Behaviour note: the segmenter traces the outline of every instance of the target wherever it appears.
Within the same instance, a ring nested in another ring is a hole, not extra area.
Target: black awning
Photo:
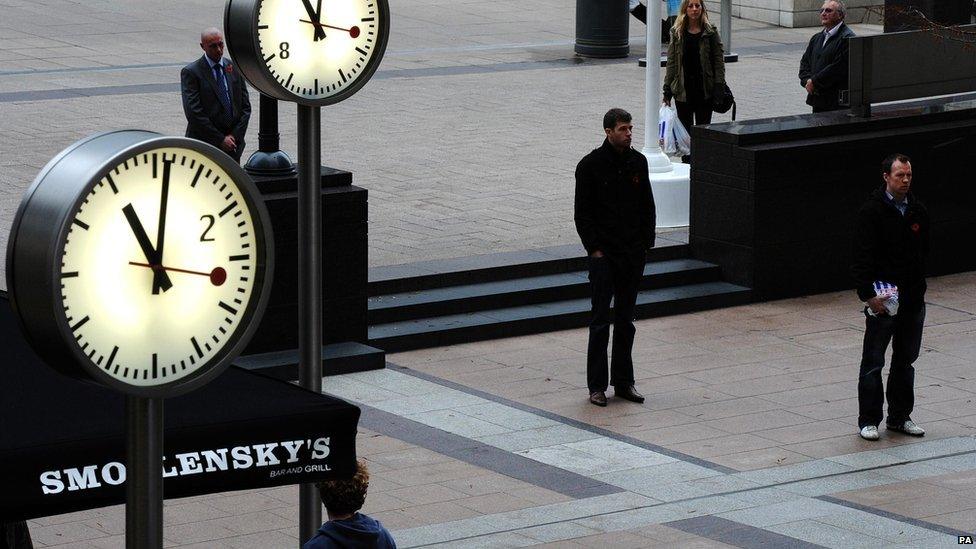
[[[352,473],[355,466],[355,440],[360,408],[341,400],[309,391],[286,382],[233,367],[198,391],[164,401],[164,493],[167,498],[317,481]],[[42,363],[24,340],[5,294],[0,293],[0,492],[0,521],[19,520],[123,503],[125,499],[125,442],[124,437],[125,397],[108,389],[64,377]]]

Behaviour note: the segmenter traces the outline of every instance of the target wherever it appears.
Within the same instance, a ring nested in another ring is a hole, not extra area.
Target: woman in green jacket
[[[664,103],[670,106],[672,97],[675,101],[679,120],[688,130],[693,125],[710,123],[712,114],[712,99],[716,86],[725,86],[724,50],[717,29],[709,21],[704,0],[682,0],[677,18],[670,32],[666,72],[663,85]],[[681,160],[688,163],[691,157],[685,156]]]

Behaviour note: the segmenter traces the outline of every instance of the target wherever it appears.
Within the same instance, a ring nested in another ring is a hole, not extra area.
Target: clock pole
[[[127,549],[163,549],[163,496],[162,473],[163,437],[163,400],[159,398],[146,398],[128,395],[126,399],[126,420],[127,440],[126,525],[125,532]]]
[[[320,394],[322,385],[322,254],[321,163],[320,120],[321,108],[316,106],[306,106],[299,104],[297,108],[298,112],[298,211],[299,269],[299,385]],[[300,487],[299,545],[312,538],[321,525],[321,504],[314,483],[302,483]]]

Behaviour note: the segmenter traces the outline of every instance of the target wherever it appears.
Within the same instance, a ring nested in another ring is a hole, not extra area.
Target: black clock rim
[[[129,384],[106,373],[83,352],[76,342],[62,304],[60,281],[60,268],[49,269],[51,294],[47,298],[51,300],[54,326],[70,357],[86,376],[80,378],[135,396],[149,398],[165,398],[184,394],[202,386],[223,372],[240,353],[249,341],[267,304],[273,272],[273,240],[270,234],[270,222],[257,188],[239,165],[234,162],[223,152],[210,145],[190,138],[164,136],[140,130],[131,130],[140,134],[133,143],[99,159],[95,168],[89,172],[86,182],[78,187],[76,193],[58,221],[51,258],[51,267],[56,267],[63,256],[65,242],[75,215],[93,187],[107,174],[123,161],[134,156],[165,147],[184,148],[198,152],[224,169],[238,187],[252,215],[255,237],[255,252],[254,289],[256,293],[241,312],[241,319],[237,327],[215,353],[213,357],[190,374],[169,382],[144,386]],[[124,131],[104,133],[85,139],[65,151],[69,153],[99,138]]]
[[[384,56],[389,37],[390,13],[388,0],[375,0],[379,16],[379,26],[374,54],[352,84],[334,95],[319,99],[308,98],[295,94],[281,85],[271,74],[261,55],[257,27],[258,9],[264,0],[227,0],[224,15],[224,36],[231,59],[250,84],[262,93],[277,99],[311,107],[318,107],[332,105],[347,99],[359,91],[374,75]]]
[[[89,142],[111,134],[143,130],[115,130],[113,131],[100,132],[81,139],[70,145],[61,151],[45,164],[25,192],[19,204],[11,225],[6,253],[6,279],[9,301],[18,323],[24,332],[24,325],[18,310],[17,292],[15,288],[17,281],[15,277],[16,250],[22,222],[26,212],[42,180],[65,158],[71,153]]]
[[[262,202],[255,200],[259,193],[256,187],[240,166],[222,151],[208,144],[191,138],[162,136],[142,141],[119,151],[105,161],[80,191],[74,203],[68,211],[58,235],[55,258],[62,258],[70,222],[92,188],[125,159],[153,150],[169,147],[194,150],[219,165],[241,189],[241,193],[252,215],[252,222],[261,226],[255,228],[255,251],[254,290],[260,292],[256,299],[250,300],[242,311],[238,326],[211,358],[192,373],[170,382],[146,386],[129,384],[103,372],[102,368],[93,363],[77,344],[69,344],[69,348],[84,368],[102,384],[136,396],[151,398],[172,397],[187,393],[204,385],[223,372],[240,353],[249,341],[258,324],[257,320],[266,308],[273,269],[273,254],[269,254],[268,244],[274,242],[269,233],[270,223]],[[56,319],[66,342],[75,339],[62,307],[56,307]],[[61,303],[60,285],[52,297]],[[265,250],[263,262],[257,251]]]
[[[94,380],[79,376],[79,372],[56,361],[52,363],[51,357],[64,358],[68,345],[58,326],[54,325],[55,334],[50,333],[52,326],[34,326],[43,319],[47,323],[54,314],[53,308],[59,306],[61,299],[53,300],[40,291],[35,279],[29,278],[21,285],[19,275],[23,264],[38,263],[32,267],[42,269],[39,273],[34,273],[29,265],[26,274],[40,276],[44,283],[50,283],[52,290],[60,285],[59,279],[51,280],[46,277],[54,274],[58,235],[62,234],[64,226],[63,219],[71,209],[67,209],[64,203],[58,205],[58,228],[53,230],[48,227],[39,234],[31,234],[26,238],[22,230],[25,220],[36,223],[34,209],[39,207],[35,198],[43,182],[49,177],[57,177],[62,162],[78,151],[99,141],[115,137],[131,140],[158,137],[159,133],[143,130],[130,129],[100,132],[78,140],[61,151],[42,168],[22,197],[13,221],[8,241],[6,271],[8,297],[16,320],[27,341],[51,367],[67,375],[89,381]],[[59,337],[53,345],[42,337],[39,341],[37,335]],[[24,248],[38,257],[22,256]],[[30,241],[39,237],[46,239],[40,242]]]

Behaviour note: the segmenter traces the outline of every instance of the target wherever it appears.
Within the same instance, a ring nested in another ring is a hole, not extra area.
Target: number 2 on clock
[[[204,230],[200,238],[200,242],[213,242],[215,238],[207,237],[208,232],[213,228],[215,221],[215,217],[211,215],[204,215],[200,217],[201,221],[206,220],[208,221],[208,225]]]

